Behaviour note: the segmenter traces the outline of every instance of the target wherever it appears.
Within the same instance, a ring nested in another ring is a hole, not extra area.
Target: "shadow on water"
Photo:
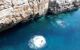
[[[2,32],[0,32],[0,48],[6,46],[10,46],[8,45],[12,46],[15,46],[21,43],[24,43],[26,40],[26,45],[28,42],[28,41],[33,35],[34,34],[30,33],[30,25],[35,22],[37,22],[40,17],[34,20],[31,20],[24,23],[19,23],[13,27],[9,29]],[[24,28],[26,27],[28,30],[23,29],[25,30],[23,31],[19,31]],[[28,28],[29,26],[29,30]]]
[[[25,28],[26,25],[28,28],[28,24],[29,25],[33,22],[35,21],[30,21],[25,23],[20,23],[15,26],[14,27],[9,29],[2,32],[0,32],[0,48],[6,46],[10,46],[8,45],[13,46],[15,46],[23,42],[25,42],[25,40],[28,41],[29,36],[32,36],[32,34],[24,32],[16,32],[23,28]]]
[[[29,24],[33,22],[31,21],[30,21],[26,23],[19,23],[11,28],[7,30],[0,32],[0,38],[8,35],[8,36],[13,33],[15,33],[15,31],[17,31],[22,28],[29,25]]]

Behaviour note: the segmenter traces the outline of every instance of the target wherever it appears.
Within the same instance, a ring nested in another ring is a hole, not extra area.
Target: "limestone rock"
[[[8,27],[12,26],[22,21],[30,19],[30,15],[34,15],[31,17],[35,18],[33,17],[37,14],[41,15],[46,14],[46,12],[48,8],[49,0],[0,0],[0,30],[4,30]]]

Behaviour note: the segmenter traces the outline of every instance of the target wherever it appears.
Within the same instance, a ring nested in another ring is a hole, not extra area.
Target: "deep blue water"
[[[28,46],[28,42],[31,37],[35,35],[42,35],[46,38],[47,44],[44,48],[38,50],[80,50],[80,9],[78,10],[73,12],[65,13],[64,13],[57,15],[54,16],[50,15],[48,17],[44,16],[46,17],[42,17],[36,21],[34,21],[28,24],[24,23],[26,24],[23,24],[16,26],[13,28],[1,33],[0,38],[0,50],[32,50],[34,49],[30,49]]]

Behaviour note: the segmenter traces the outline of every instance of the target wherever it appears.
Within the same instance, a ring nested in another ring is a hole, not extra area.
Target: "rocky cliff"
[[[75,9],[80,6],[80,2],[75,0],[74,1],[72,0],[73,1],[69,0],[0,0],[0,31],[10,28],[20,22],[27,21],[31,19],[36,18],[38,16],[46,14],[46,12],[47,12],[55,14],[63,12],[68,11]]]
[[[48,13],[54,14],[58,14],[63,12],[67,12],[71,11],[76,10],[79,8],[80,4],[80,0],[50,0],[49,4],[49,8]]]
[[[46,14],[46,12],[48,8],[49,0],[0,0],[0,31],[7,29],[22,21],[27,20],[31,18],[37,17],[34,15],[39,14],[37,15],[42,15]]]

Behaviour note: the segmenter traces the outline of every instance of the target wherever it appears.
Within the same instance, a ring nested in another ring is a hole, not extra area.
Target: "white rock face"
[[[22,22],[29,20],[30,19],[30,15],[34,15],[32,17],[34,18],[36,14],[43,15],[45,15],[48,9],[49,0],[0,0],[0,31],[2,31],[6,29],[4,28],[8,29],[6,28],[14,25],[18,23],[24,21]]]
[[[69,3],[71,3],[76,0],[56,0],[57,2],[57,3],[61,4],[65,4],[65,1]]]
[[[39,35],[40,36],[37,35],[35,36],[29,40],[29,44],[28,44],[30,48],[35,49],[39,49],[45,46],[46,44],[46,40],[43,36]]]

